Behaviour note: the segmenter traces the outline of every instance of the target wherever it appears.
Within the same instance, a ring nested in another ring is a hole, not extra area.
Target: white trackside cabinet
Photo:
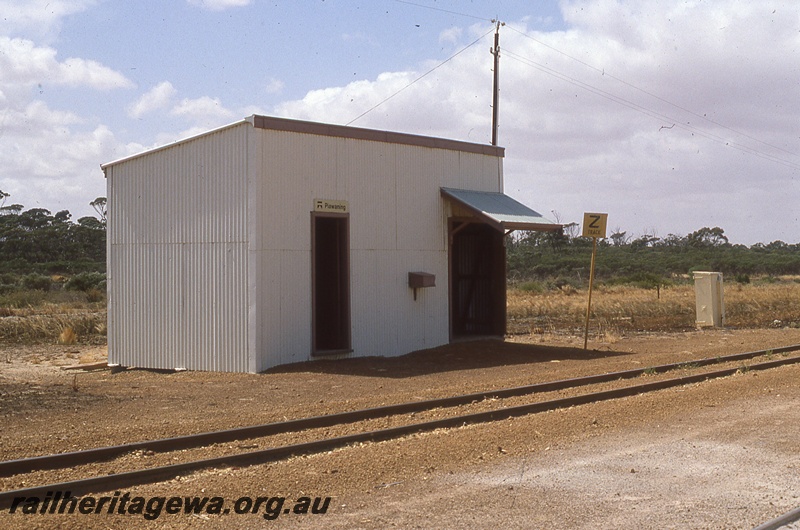
[[[725,324],[725,314],[723,292],[723,277],[722,273],[716,272],[706,272],[694,271],[693,278],[695,283],[696,301],[696,327],[723,327]]]

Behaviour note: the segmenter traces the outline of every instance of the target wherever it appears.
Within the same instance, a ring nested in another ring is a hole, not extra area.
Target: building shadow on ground
[[[485,339],[473,341],[458,342],[430,349],[416,351],[402,356],[394,357],[381,357],[375,356],[346,359],[324,359],[278,366],[263,372],[270,374],[307,372],[316,373],[395,378],[412,377],[461,370],[484,369],[504,366],[553,362],[568,360],[592,360],[627,355],[632,355],[628,352],[589,350],[575,347],[553,346],[509,342],[495,339]]]

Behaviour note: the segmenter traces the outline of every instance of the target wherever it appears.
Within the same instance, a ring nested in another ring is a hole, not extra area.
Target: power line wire
[[[412,81],[400,89],[356,117],[345,124],[348,126],[394,97],[419,81],[434,71],[438,69],[459,55],[479,42],[494,31],[494,26],[489,31],[482,35],[472,42],[445,60]]]
[[[484,21],[491,20],[483,17],[480,17],[464,13],[448,10],[440,8],[412,2],[405,0],[395,0],[395,2],[409,5],[413,6],[446,13],[475,19]]]
[[[545,47],[593,70],[619,82],[631,88],[669,105],[710,123],[764,145],[796,157],[798,154],[767,142],[743,132],[732,128],[682,106],[666,99],[613,75],[606,71],[562,51],[513,27],[507,24],[507,27],[513,31]]]
[[[511,58],[533,67],[622,105],[654,118],[666,119],[674,124],[666,128],[676,127],[755,156],[795,169],[800,169],[800,164],[791,161],[730,140],[688,124],[681,123],[663,114],[572,78],[522,56],[505,51]],[[646,95],[714,125],[768,147],[795,157],[799,156],[798,154],[770,143],[738,130],[734,129],[637,86],[544,42],[513,26],[506,24],[509,29],[537,43],[582,65]],[[395,0],[395,2],[480,20],[495,20],[464,13],[416,3],[406,0]],[[419,77],[385,100],[348,123],[348,125],[407,88],[429,73],[450,60],[485,37],[487,33],[468,46],[433,69]]]
[[[666,121],[673,124],[669,128],[676,127],[755,156],[796,170],[800,169],[800,164],[769,154],[739,143],[728,140],[718,135],[703,130],[690,124],[685,124],[671,117],[618,96],[578,80],[525,57],[519,55],[505,47],[504,52],[505,56],[557,78],[579,87],[587,91],[646,115],[653,118]]]

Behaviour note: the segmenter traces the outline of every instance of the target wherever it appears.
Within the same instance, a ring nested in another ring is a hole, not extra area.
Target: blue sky
[[[584,211],[608,211],[610,229],[626,230],[630,236],[684,234],[705,226],[721,226],[733,243],[800,242],[798,218],[800,163],[800,11],[794,2],[611,0],[516,1],[394,0],[185,0],[126,2],[107,0],[0,0],[0,189],[13,194],[7,203],[73,212],[74,218],[93,213],[87,203],[106,192],[100,164],[258,113],[342,124],[391,130],[486,143],[490,142],[492,17],[507,23],[501,30],[500,144],[506,147],[506,192],[561,222],[580,222]]]

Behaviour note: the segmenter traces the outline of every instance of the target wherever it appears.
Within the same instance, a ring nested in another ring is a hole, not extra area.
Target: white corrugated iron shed
[[[257,372],[276,365],[324,357],[391,356],[441,345],[461,336],[503,335],[505,327],[505,256],[502,240],[505,230],[561,228],[502,193],[502,148],[428,137],[259,116],[253,117],[176,143],[103,165],[108,188],[109,363],[151,368]]]

